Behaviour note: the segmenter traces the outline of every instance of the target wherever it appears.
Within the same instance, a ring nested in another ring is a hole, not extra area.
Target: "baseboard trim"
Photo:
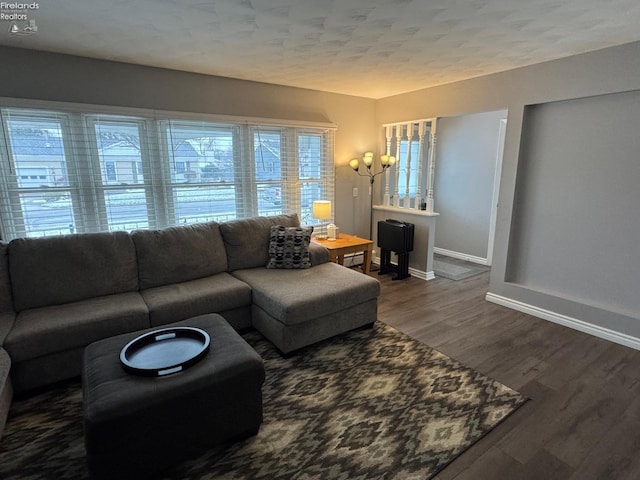
[[[541,308],[515,300],[488,292],[485,297],[487,301],[519,311],[555,323],[625,346],[638,350],[640,350],[640,338],[635,337],[622,333],[585,322],[581,320]]]
[[[436,278],[434,272],[432,271],[427,272],[423,271],[410,267],[409,267],[408,271],[411,276],[427,281],[433,280]],[[380,257],[375,256],[372,260],[373,263],[379,266],[380,264]],[[391,263],[395,266],[396,264]]]
[[[408,271],[411,276],[414,277],[427,281],[435,279],[435,277],[433,273],[433,271],[429,272],[422,271],[411,267],[409,267]]]
[[[436,247],[434,247],[433,251],[438,254],[450,257],[483,265],[488,265],[488,260],[485,258],[474,256],[462,253],[444,249]]]

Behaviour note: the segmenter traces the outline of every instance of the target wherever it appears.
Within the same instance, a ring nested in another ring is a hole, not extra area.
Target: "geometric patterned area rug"
[[[354,331],[315,345],[289,358],[282,358],[272,345],[255,331],[243,335],[265,360],[266,380],[263,390],[264,420],[258,435],[240,442],[214,448],[197,458],[180,464],[164,474],[163,479],[292,480],[360,480],[377,479],[390,480],[429,479],[523,404],[527,400],[522,395],[380,322],[374,328]],[[4,480],[31,479],[87,479],[81,417],[81,390],[78,380],[28,398],[14,400],[0,446],[0,477]]]
[[[490,270],[490,267],[439,254],[434,254],[433,266],[433,270],[436,277],[444,277],[456,281],[468,278]]]

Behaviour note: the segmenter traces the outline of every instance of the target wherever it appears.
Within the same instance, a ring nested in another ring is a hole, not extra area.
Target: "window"
[[[235,126],[212,125],[173,121],[163,123],[163,144],[167,144],[170,170],[170,196],[168,204],[171,224],[187,224],[214,220],[221,221],[236,218],[236,196],[234,155],[239,129]]]
[[[282,180],[287,167],[287,152],[282,150],[286,147],[286,132],[263,128],[255,128],[252,132],[252,144],[251,148],[254,153],[254,172],[253,176],[257,184],[258,200],[258,210],[260,215],[282,214],[285,196],[289,197],[291,203],[292,197],[284,192]]]
[[[300,135],[298,145],[299,171],[298,175],[301,182],[301,186],[300,190],[301,194],[301,204],[302,218],[309,224],[320,224],[323,222],[312,218],[312,205],[314,200],[323,199],[330,200],[332,196],[326,190],[324,185],[323,178],[330,173],[325,170],[327,166],[322,164],[321,160],[322,154],[322,136],[309,132]]]
[[[418,175],[418,167],[419,163],[423,162],[423,159],[419,158],[420,152],[418,139],[414,137],[410,141],[406,138],[399,141],[399,158],[403,160],[410,158],[411,160],[409,172],[407,172],[407,167],[406,162],[401,165],[398,178],[397,192],[401,198],[407,198],[407,188],[408,186],[409,198],[415,198],[417,186],[416,180]],[[409,158],[407,151],[410,144],[411,150]],[[411,179],[407,184],[407,178]],[[417,192],[419,197],[421,192]]]
[[[436,119],[427,119],[408,122],[384,125],[387,146],[386,153],[396,158],[396,163],[389,170],[386,180],[391,198],[385,199],[386,202],[397,207],[418,209],[424,199],[427,208],[432,207],[433,191],[433,183],[432,172],[433,162],[432,139],[435,135]]]
[[[4,137],[8,143],[3,150],[6,156],[12,156],[11,174],[6,175],[7,165],[3,162],[4,183],[2,216],[3,228],[8,234],[2,238],[9,238],[9,233],[18,232],[26,236],[33,236],[45,231],[53,233],[74,233],[75,229],[75,213],[72,207],[71,198],[74,188],[70,181],[68,166],[68,148],[63,137],[63,131],[68,129],[68,118],[63,115],[53,115],[43,112],[38,115],[16,111],[9,115],[2,114]]]
[[[98,225],[97,230],[130,230],[149,227],[150,207],[147,201],[152,192],[151,181],[146,179],[142,167],[142,158],[145,147],[144,138],[145,122],[141,120],[134,120],[116,117],[86,117],[85,121],[89,127],[85,130],[92,133],[87,140],[92,146],[92,157],[98,161],[95,167],[101,173],[99,182],[94,180],[93,189],[98,210],[97,215]]]
[[[160,228],[164,226],[296,212],[304,224],[312,224],[311,203],[317,199],[333,199],[333,129],[329,127],[248,124],[246,120],[241,122],[217,121],[215,117],[191,119],[180,114],[171,115],[127,109],[126,114],[114,114],[72,105],[67,109],[57,104],[50,110],[0,106],[3,134],[0,140],[0,171],[1,175],[0,212],[3,239],[86,232]]]

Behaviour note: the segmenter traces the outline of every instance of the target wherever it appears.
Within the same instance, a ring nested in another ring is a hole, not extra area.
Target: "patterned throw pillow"
[[[278,225],[271,227],[270,234],[269,255],[270,259],[267,265],[268,269],[305,269],[311,267],[309,251],[309,244],[314,227],[287,227]]]

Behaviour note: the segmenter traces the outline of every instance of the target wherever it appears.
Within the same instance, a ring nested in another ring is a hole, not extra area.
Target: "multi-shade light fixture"
[[[374,184],[374,178],[396,163],[396,158],[389,155],[382,155],[380,158],[380,162],[382,167],[381,171],[374,173],[372,172],[373,158],[373,152],[366,152],[363,157],[362,162],[366,168],[366,174],[360,173],[360,160],[356,158],[350,160],[349,165],[359,176],[369,176],[370,180],[370,184]]]
[[[350,160],[349,165],[359,176],[368,176],[370,184],[369,190],[370,200],[370,207],[369,238],[372,239],[373,223],[373,186],[375,179],[375,177],[381,174],[396,163],[396,157],[384,154],[380,158],[380,162],[382,169],[379,171],[374,173],[372,169],[374,157],[372,152],[366,152],[362,158],[362,162],[366,168],[366,173],[360,173],[360,160],[356,158]]]

